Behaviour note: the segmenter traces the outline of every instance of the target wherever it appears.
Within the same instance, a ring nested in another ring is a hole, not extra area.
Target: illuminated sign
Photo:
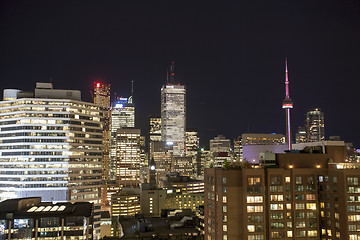
[[[173,144],[173,142],[172,141],[168,141],[167,143],[166,141],[166,145],[168,145],[172,146]]]
[[[115,106],[115,108],[123,108],[123,104],[119,103],[118,102]]]

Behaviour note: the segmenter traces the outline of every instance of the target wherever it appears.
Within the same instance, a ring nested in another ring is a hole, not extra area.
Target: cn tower
[[[282,108],[285,109],[286,117],[286,141],[288,144],[288,150],[292,150],[291,133],[290,114],[290,109],[294,108],[293,107],[293,103],[289,95],[289,85],[288,76],[287,59],[285,59],[286,70],[285,71],[285,91],[286,95],[284,101],[283,99],[283,103]]]

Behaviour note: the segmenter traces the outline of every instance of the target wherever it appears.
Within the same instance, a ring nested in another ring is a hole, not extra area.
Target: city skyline
[[[187,87],[187,128],[198,128],[201,146],[208,145],[208,141],[221,133],[230,140],[246,132],[275,133],[285,134],[285,116],[281,107],[284,89],[284,59],[288,57],[289,79],[291,86],[291,97],[295,104],[291,115],[293,140],[298,126],[302,125],[307,110],[320,107],[326,116],[326,136],[339,135],[341,139],[359,146],[360,142],[356,134],[356,98],[360,74],[358,70],[360,48],[357,44],[360,36],[357,30],[360,25],[359,13],[360,5],[356,0],[343,3],[333,1],[321,1],[314,3],[292,3],[283,1],[262,4],[244,3],[220,5],[194,3],[190,6],[184,4],[170,3],[164,5],[150,4],[124,4],[111,2],[101,5],[91,0],[85,5],[67,2],[53,4],[49,2],[25,2],[2,2],[0,23],[1,37],[0,77],[2,81],[2,89],[15,88],[31,90],[36,82],[47,82],[51,80],[60,89],[81,89],[84,100],[91,102],[90,92],[94,81],[109,83],[118,96],[128,96],[134,80],[134,97],[137,106],[136,115],[137,127],[147,132],[149,115],[160,115],[160,88],[166,81],[166,68],[172,59],[176,61],[177,79]]]

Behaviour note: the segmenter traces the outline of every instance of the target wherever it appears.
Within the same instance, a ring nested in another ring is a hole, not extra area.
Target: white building
[[[102,127],[101,121],[102,113],[99,106],[91,103],[80,101],[80,91],[72,90],[61,90],[53,89],[51,83],[37,83],[35,92],[23,92],[19,90],[4,90],[4,101],[0,101],[0,201],[11,198],[42,197],[42,201],[52,201],[59,202],[64,201],[75,202],[84,201],[93,202],[95,207],[95,216],[94,221],[95,235],[99,235],[100,223],[100,207]]]
[[[167,84],[163,86],[161,90],[161,112],[162,134],[162,140],[168,144],[173,145],[173,152],[174,156],[185,156],[185,128],[186,120],[185,97],[186,91],[184,85]]]

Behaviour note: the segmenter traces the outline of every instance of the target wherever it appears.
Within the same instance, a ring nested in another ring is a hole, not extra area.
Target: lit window
[[[247,225],[248,232],[255,232],[255,225]]]
[[[306,209],[312,210],[316,210],[316,203],[306,203]]]

